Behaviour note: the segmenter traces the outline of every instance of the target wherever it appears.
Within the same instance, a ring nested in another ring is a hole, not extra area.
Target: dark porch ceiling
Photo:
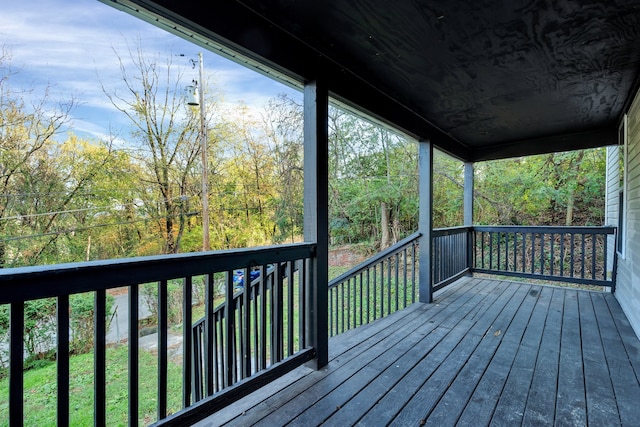
[[[640,2],[636,0],[452,0],[446,1],[390,0],[244,0],[240,1],[130,0],[124,2],[146,9],[143,18],[161,17],[177,23],[180,32],[206,37],[301,81],[324,80],[333,96],[418,138],[430,139],[440,148],[465,160],[481,160],[615,144],[618,124],[640,83]],[[102,0],[108,3],[124,3],[120,0]]]

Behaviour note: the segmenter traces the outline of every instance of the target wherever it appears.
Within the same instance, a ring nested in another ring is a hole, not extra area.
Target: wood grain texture
[[[330,339],[330,362],[325,370],[291,374],[290,384],[280,381],[262,389],[203,421],[200,426],[297,425],[301,426],[398,425],[613,425],[634,426],[640,417],[639,340],[635,337],[614,297],[610,294],[476,278],[466,278],[437,294],[433,304],[419,303],[385,318]]]

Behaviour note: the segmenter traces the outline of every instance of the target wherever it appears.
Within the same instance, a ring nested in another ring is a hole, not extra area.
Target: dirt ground
[[[330,267],[351,267],[356,265],[362,262],[366,259],[366,256],[350,246],[339,246],[341,247],[336,247],[329,250],[329,257],[328,261]]]

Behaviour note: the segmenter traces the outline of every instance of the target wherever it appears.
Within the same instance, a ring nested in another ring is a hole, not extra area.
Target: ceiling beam
[[[498,144],[474,149],[472,155],[472,160],[476,162],[533,155],[601,147],[617,144],[617,130],[613,127],[595,129],[591,131],[553,136]]]

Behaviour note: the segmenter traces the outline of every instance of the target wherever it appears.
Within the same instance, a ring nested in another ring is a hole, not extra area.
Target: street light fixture
[[[187,103],[191,106],[199,106],[200,116],[200,128],[199,137],[201,146],[202,158],[202,194],[203,228],[203,251],[210,251],[209,226],[208,182],[207,138],[205,114],[203,75],[203,61],[202,52],[198,53],[199,63],[199,73],[200,89],[198,86],[198,81],[193,80],[193,85],[186,87],[187,95]]]

